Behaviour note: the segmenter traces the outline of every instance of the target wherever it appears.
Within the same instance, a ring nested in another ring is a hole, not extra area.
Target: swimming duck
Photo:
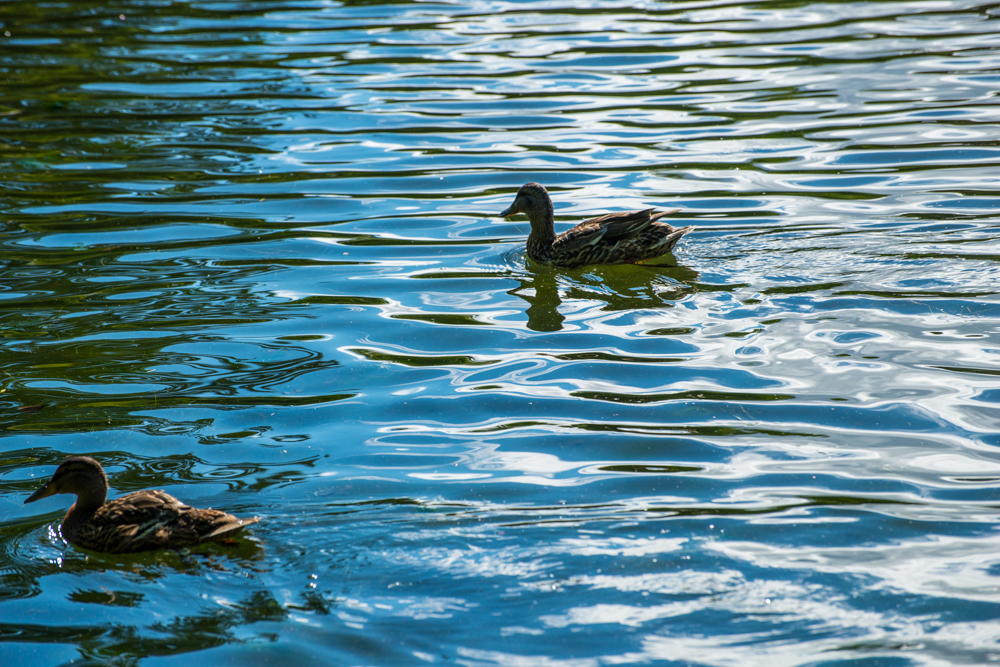
[[[525,213],[530,221],[531,231],[526,242],[527,255],[533,260],[564,268],[574,268],[590,264],[642,263],[670,252],[682,236],[693,230],[693,226],[675,228],[659,219],[680,209],[658,212],[652,209],[612,213],[585,221],[557,236],[554,230],[554,210],[549,194],[541,184],[530,182],[520,188],[512,205],[501,213],[499,217],[507,217],[519,213]]]
[[[161,490],[141,490],[107,502],[108,481],[102,466],[91,457],[75,456],[66,459],[56,470],[51,480],[27,499],[25,504],[59,493],[75,494],[77,499],[63,519],[61,527],[62,536],[75,546],[104,553],[129,553],[157,549],[187,547],[228,537],[245,527],[259,521],[257,517],[242,520],[219,510],[192,508]]]

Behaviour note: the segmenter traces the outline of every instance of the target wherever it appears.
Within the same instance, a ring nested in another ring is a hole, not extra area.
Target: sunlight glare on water
[[[0,5],[0,163],[0,310],[4,336],[0,567],[0,664],[581,666],[616,665],[968,665],[1000,661],[1000,537],[995,529],[1000,471],[1000,171],[1000,12],[993,4],[950,0],[858,2],[358,2],[11,2]],[[159,487],[194,505],[262,518],[239,543],[125,556],[102,555],[67,545],[57,528],[69,496],[22,504],[68,454],[91,454],[107,468],[112,496]],[[555,202],[557,231],[611,210],[679,208],[670,224],[696,226],[665,262],[555,270],[525,259],[526,218],[498,218],[525,181],[544,183]]]

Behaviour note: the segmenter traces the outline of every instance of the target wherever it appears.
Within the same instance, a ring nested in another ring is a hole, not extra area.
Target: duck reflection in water
[[[561,331],[565,317],[557,310],[564,300],[605,301],[604,311],[625,311],[630,310],[668,308],[674,303],[698,291],[694,286],[700,274],[690,268],[648,265],[640,269],[628,266],[594,266],[569,277],[547,267],[542,267],[531,274],[519,277],[520,286],[507,292],[526,301],[529,305],[526,313],[528,317],[527,327],[534,331]]]

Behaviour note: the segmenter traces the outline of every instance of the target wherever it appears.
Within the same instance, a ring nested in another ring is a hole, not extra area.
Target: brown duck
[[[613,213],[587,220],[557,236],[554,230],[554,210],[549,194],[541,184],[530,182],[520,188],[512,205],[501,213],[499,217],[507,217],[519,213],[527,214],[531,227],[531,231],[526,242],[527,255],[533,260],[564,268],[574,268],[590,264],[642,263],[670,252],[682,236],[693,230],[692,226],[675,228],[659,219],[680,209],[659,212],[649,209]]]
[[[75,494],[77,499],[63,519],[61,529],[63,537],[77,547],[108,553],[127,553],[158,549],[187,547],[232,536],[243,528],[259,521],[257,517],[243,520],[218,510],[192,508],[161,490],[141,490],[105,503],[108,487],[107,477],[101,465],[89,456],[69,457],[60,465],[49,482],[30,496],[25,504],[59,493]]]

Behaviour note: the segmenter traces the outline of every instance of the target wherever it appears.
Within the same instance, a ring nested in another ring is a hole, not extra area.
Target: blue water
[[[945,0],[847,3],[623,2],[125,2],[0,3],[0,350],[0,665],[459,665],[466,667],[977,665],[1000,661],[1000,55],[1000,13],[994,4]],[[160,487],[189,503],[262,518],[238,544],[119,557],[68,546],[57,530],[70,496],[22,504],[68,454],[90,454],[106,465],[113,495]],[[525,181],[543,182],[555,200],[557,229],[615,209],[680,208],[670,223],[697,227],[662,265],[546,269],[525,260],[526,219],[497,217]]]

